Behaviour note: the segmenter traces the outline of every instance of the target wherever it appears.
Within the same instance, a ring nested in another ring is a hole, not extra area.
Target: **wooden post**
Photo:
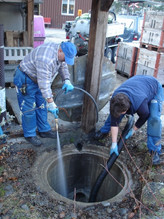
[[[88,59],[86,68],[85,79],[85,89],[93,96],[97,103],[99,92],[100,82],[101,78],[102,66],[102,59],[103,61],[105,43],[107,26],[108,18],[108,11],[113,1],[113,0],[106,1],[102,0],[92,0],[91,14],[90,31],[89,37],[88,54]],[[81,125],[84,131],[87,133],[95,129],[96,119],[96,111],[95,106],[92,101],[89,97],[85,96],[84,99],[83,111],[82,116],[82,121]]]
[[[28,13],[27,18],[27,24],[28,40],[28,46],[34,47],[33,46],[33,37],[34,39],[33,34],[33,28],[34,12],[34,0],[28,0],[27,5],[28,3],[27,8]]]

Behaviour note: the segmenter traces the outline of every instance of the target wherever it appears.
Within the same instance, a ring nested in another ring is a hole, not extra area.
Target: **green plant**
[[[1,176],[4,170],[4,167],[2,165],[0,168],[0,176]]]
[[[70,139],[70,143],[74,143],[74,138],[72,136]]]
[[[5,193],[4,187],[2,186],[0,186],[0,197],[4,197]]]

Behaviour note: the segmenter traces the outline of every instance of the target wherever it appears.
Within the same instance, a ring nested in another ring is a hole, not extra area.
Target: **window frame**
[[[61,15],[72,16],[76,15],[75,14],[75,0],[62,0],[61,9]],[[73,12],[71,15],[69,12],[70,1],[74,1],[73,7],[74,5]],[[67,13],[64,13],[63,10],[63,1],[67,1]]]

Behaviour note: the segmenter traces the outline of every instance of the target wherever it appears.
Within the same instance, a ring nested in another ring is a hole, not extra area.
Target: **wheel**
[[[112,48],[112,54],[111,61],[115,64],[116,63],[117,55],[117,47],[113,47],[115,48]]]
[[[104,56],[107,57],[111,62],[112,60],[112,49],[111,48],[107,48],[105,51],[105,52]]]
[[[105,52],[105,57],[106,57],[115,64],[116,62],[117,48],[118,47],[113,47],[115,48],[107,48]]]

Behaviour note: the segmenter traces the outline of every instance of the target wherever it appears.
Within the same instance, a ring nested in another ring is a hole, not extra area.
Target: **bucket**
[[[35,48],[44,43],[45,37],[45,29],[43,16],[38,15],[34,15],[34,48]]]

